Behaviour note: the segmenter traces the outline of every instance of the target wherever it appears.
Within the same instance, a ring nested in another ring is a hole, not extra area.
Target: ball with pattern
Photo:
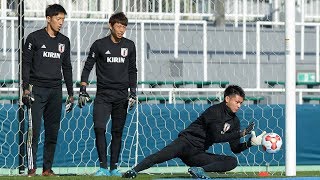
[[[265,151],[269,153],[277,153],[280,149],[282,145],[282,138],[276,133],[268,133],[264,135],[262,139],[262,146]]]

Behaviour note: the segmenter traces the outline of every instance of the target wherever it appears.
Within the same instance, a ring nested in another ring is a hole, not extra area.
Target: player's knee
[[[113,126],[111,129],[111,133],[113,137],[120,137],[121,139],[124,127],[124,123],[122,124],[118,124],[117,126]],[[117,121],[121,122],[123,120],[120,120],[116,119],[115,121],[119,120]]]
[[[105,129],[101,128],[94,128],[94,131],[96,135],[100,135],[103,134],[101,135],[105,134]]]
[[[113,128],[111,131],[112,137],[120,137],[121,139],[122,136],[123,128]]]
[[[56,145],[57,143],[57,138],[55,138],[49,137],[51,138],[46,138],[45,143],[47,144]]]
[[[232,170],[236,168],[238,163],[236,158],[235,157],[231,157],[231,155],[228,160],[228,168],[230,168],[226,171],[228,171]]]

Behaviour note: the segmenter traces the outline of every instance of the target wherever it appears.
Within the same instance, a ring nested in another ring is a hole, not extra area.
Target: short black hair
[[[46,17],[48,16],[50,17],[58,15],[60,13],[65,13],[63,14],[67,15],[67,13],[65,9],[59,4],[51,4],[53,5],[48,5],[48,7],[46,9]]]
[[[120,13],[116,13],[110,16],[112,17],[109,18],[109,22],[111,25],[112,27],[115,23],[119,23],[125,26],[127,26],[128,22],[128,20],[124,13],[122,12],[118,12]]]
[[[243,98],[245,98],[245,93],[243,89],[239,86],[235,85],[230,85],[225,89],[224,94],[224,98],[225,100],[226,96],[238,95]]]

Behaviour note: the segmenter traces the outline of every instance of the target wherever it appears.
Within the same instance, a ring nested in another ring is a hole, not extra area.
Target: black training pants
[[[194,147],[183,137],[179,137],[161,150],[147,157],[135,167],[133,169],[137,172],[147,169],[151,167],[155,164],[158,164],[170,160],[174,158],[179,158],[187,165],[191,167],[195,166],[197,167],[201,167],[207,172],[224,172],[229,171],[233,169],[237,166],[237,159],[231,156],[219,155],[213,154],[198,150]]]
[[[37,156],[36,158],[41,127],[41,122],[42,116],[44,121],[45,138],[44,142],[43,159],[43,170],[47,170],[52,168],[56,145],[57,141],[58,133],[60,126],[61,115],[62,107],[62,87],[48,88],[33,86],[32,93],[34,96],[35,100],[32,105],[31,111],[32,117],[33,135],[32,142],[32,153],[34,165],[33,169],[36,169],[36,162]],[[33,167],[29,167],[30,170]]]
[[[96,98],[94,102],[93,117],[95,134],[96,136],[96,145],[98,153],[100,163],[100,167],[107,168],[106,147],[106,140],[105,136],[106,124],[109,119],[111,114],[112,123],[111,130],[112,140],[111,145],[110,169],[116,169],[118,161],[121,148],[121,142],[122,134],[124,127],[126,119],[128,103],[128,89],[122,90],[115,90],[107,89],[105,90],[99,90],[96,94]]]

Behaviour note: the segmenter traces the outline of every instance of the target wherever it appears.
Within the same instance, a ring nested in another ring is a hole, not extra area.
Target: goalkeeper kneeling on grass
[[[254,130],[254,122],[252,122],[244,129],[240,130],[240,121],[236,114],[245,98],[245,92],[241,87],[234,85],[229,85],[224,92],[224,101],[219,104],[213,105],[207,109],[193,122],[185,129],[179,133],[178,138],[161,150],[145,158],[145,159],[132,169],[123,174],[123,178],[135,178],[138,172],[149,168],[156,164],[161,163],[176,158],[180,158],[186,165],[191,167],[187,170],[192,176],[193,178],[210,179],[210,177],[204,172],[227,172],[237,167],[237,160],[235,157],[223,155],[214,154],[206,152],[210,146],[216,143],[228,142],[233,153],[239,153],[249,148],[254,145],[261,145],[262,136],[266,133],[264,132],[256,138]],[[250,134],[252,135],[247,142],[240,143],[240,139]]]

